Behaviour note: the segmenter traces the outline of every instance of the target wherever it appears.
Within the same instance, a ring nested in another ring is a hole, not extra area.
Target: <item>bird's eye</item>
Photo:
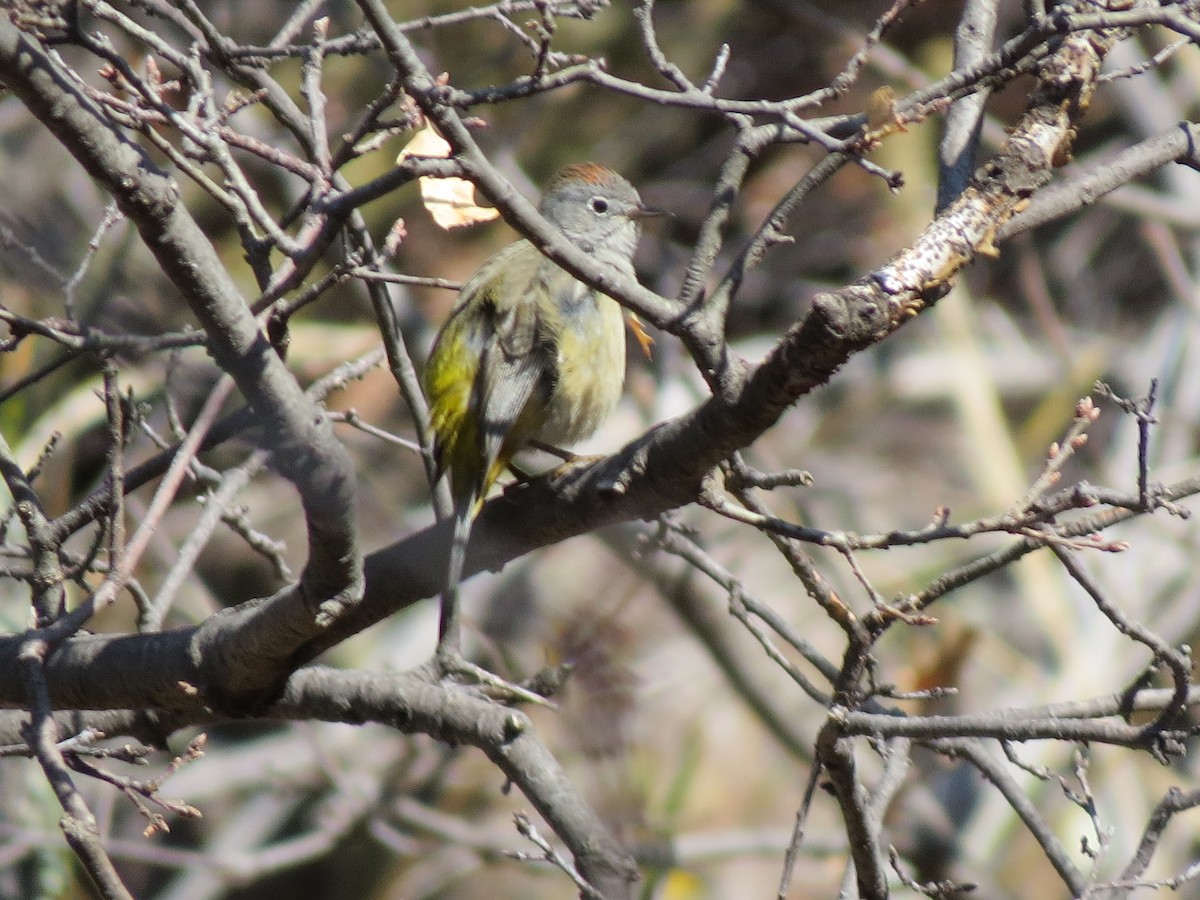
[[[597,196],[592,198],[590,204],[592,210],[596,213],[602,215],[607,214],[609,210],[609,204],[607,200],[602,197]]]

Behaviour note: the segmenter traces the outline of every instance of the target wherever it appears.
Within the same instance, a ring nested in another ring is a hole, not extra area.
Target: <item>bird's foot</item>
[[[571,454],[567,457],[564,457],[564,461],[548,474],[552,482],[563,479],[572,473],[589,467],[607,458],[605,454]]]
[[[538,478],[545,476],[553,485],[578,470],[584,469],[606,458],[605,454],[578,454],[536,441],[530,441],[530,445],[536,449],[559,458],[562,462],[549,472],[538,475],[532,474],[510,462],[508,468],[515,478],[515,484],[524,485],[534,481]]]

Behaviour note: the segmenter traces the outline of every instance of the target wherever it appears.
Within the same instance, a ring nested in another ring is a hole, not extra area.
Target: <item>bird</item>
[[[434,664],[440,676],[464,676],[529,700],[537,699],[463,659],[460,648],[458,590],[472,527],[488,492],[516,454],[532,442],[566,447],[590,437],[618,406],[625,377],[624,315],[617,301],[575,278],[541,253],[535,245],[523,238],[505,247],[485,261],[461,289],[454,308],[435,339],[423,375],[429,404],[436,481],[448,474],[454,506],[454,526]],[[632,184],[610,168],[591,162],[565,166],[547,182],[539,206],[540,214],[570,242],[600,263],[631,279],[641,220],[662,213],[644,205]]]

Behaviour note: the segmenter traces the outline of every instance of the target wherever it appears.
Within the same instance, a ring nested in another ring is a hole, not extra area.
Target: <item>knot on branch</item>
[[[818,295],[813,302],[813,314],[805,323],[806,328],[811,322],[825,332],[820,339],[821,344],[834,343],[850,349],[859,349],[870,345],[888,334],[892,329],[889,302],[877,285],[864,283],[857,283],[835,292]]]

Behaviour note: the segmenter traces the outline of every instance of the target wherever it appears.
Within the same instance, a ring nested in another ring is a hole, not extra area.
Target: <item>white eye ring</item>
[[[591,198],[590,205],[592,211],[600,215],[606,215],[610,209],[608,201],[605,198],[598,196]]]

